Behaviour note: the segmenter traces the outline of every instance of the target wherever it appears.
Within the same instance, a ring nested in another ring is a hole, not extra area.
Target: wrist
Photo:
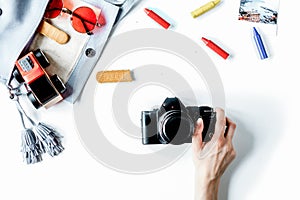
[[[209,174],[201,173],[196,173],[195,176],[195,200],[217,200],[218,194],[218,190],[220,182],[220,177],[214,177],[207,175]]]

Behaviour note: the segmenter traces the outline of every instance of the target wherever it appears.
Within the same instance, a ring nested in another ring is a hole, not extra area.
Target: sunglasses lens
[[[91,32],[94,28],[97,22],[96,14],[94,12],[91,8],[85,7],[80,7],[73,11],[72,18],[72,25],[75,30],[81,33],[86,33]]]
[[[63,2],[60,0],[53,0],[49,2],[46,9],[44,16],[46,18],[54,18],[58,16],[58,14],[59,16],[63,7]]]

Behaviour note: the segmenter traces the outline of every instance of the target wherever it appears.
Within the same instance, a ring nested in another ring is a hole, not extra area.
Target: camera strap
[[[42,122],[35,122],[26,112],[22,106],[20,102],[20,97],[27,94],[27,88],[26,84],[22,83],[17,85],[16,87],[12,87],[11,82],[12,80],[7,81],[6,79],[0,77],[0,82],[8,88],[9,94],[9,98],[14,101],[18,110],[23,128],[21,135],[21,151],[23,154],[23,160],[28,164],[33,164],[42,161],[42,154],[47,153],[52,157],[60,154],[64,149],[61,143],[61,139],[62,137],[55,129],[48,125]],[[8,85],[4,84],[8,82]]]

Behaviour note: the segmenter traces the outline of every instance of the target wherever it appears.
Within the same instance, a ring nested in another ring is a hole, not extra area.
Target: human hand
[[[234,159],[236,155],[235,151],[232,144],[232,139],[236,128],[236,124],[231,120],[225,116],[224,110],[217,108],[216,111],[217,119],[215,127],[215,132],[213,137],[211,141],[207,143],[202,142],[202,133],[204,125],[202,119],[198,120],[196,125],[192,143],[193,149],[193,159],[195,167],[195,181],[196,185],[195,192],[195,199],[201,199],[210,200],[217,199],[218,193],[218,189],[221,177],[226,169],[229,165]],[[208,143],[212,143],[209,146]]]

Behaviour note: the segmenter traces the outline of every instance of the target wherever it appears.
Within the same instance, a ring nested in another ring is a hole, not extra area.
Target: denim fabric
[[[117,23],[119,21],[141,0],[127,0],[121,5],[114,5],[108,2],[119,2],[114,0],[107,0],[99,2],[96,0],[88,1],[102,8],[104,13],[109,13],[109,18],[106,18],[106,23],[105,27],[106,31],[104,32],[107,34],[102,34],[101,37],[95,38],[97,37],[91,37],[85,49],[91,48],[95,50],[96,54],[94,57],[90,58],[85,55],[84,52],[79,60],[72,73],[67,84],[68,87],[72,88],[72,92],[67,99],[68,102],[74,103],[80,95],[81,92],[88,78],[100,57],[107,40],[110,34],[110,32]]]
[[[0,8],[2,12],[0,14],[0,80],[9,79],[12,70],[15,62],[21,54],[22,50],[26,49],[26,45],[30,45],[30,40],[33,36],[43,16],[48,0],[28,0],[24,1],[16,0],[0,0]],[[133,6],[141,0],[127,0],[121,5],[117,3],[114,4],[110,2],[121,2],[114,0],[85,0],[85,1],[101,8],[104,13],[106,13],[105,18],[106,22],[100,37],[90,37],[84,49],[80,50],[81,54],[78,59],[74,67],[69,79],[66,84],[69,89],[70,93],[67,99],[69,102],[74,103],[80,94],[90,74],[100,57],[102,52],[114,26],[130,11]],[[91,57],[86,56],[86,49],[91,49],[95,50],[95,55]]]
[[[2,14],[0,16],[0,78],[4,79],[8,79],[15,62],[26,45],[34,33],[40,22],[43,16],[48,0],[28,0],[24,1],[16,0],[0,0],[0,9],[2,10]]]

